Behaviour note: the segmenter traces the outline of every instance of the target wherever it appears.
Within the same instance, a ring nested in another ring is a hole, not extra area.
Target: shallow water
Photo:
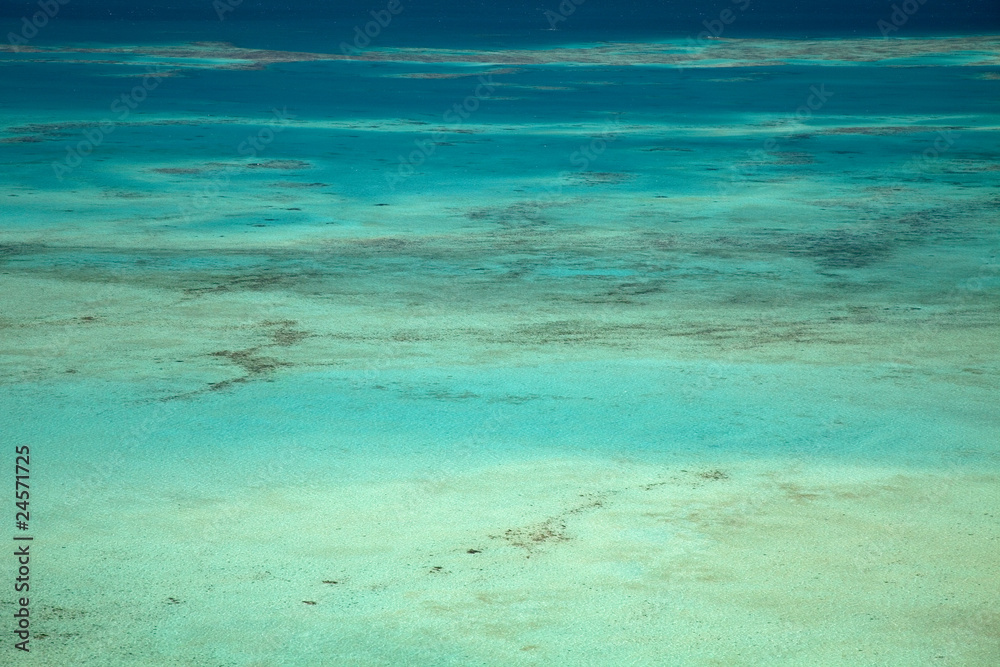
[[[559,41],[529,33],[477,45],[466,35],[409,36],[346,59],[337,48],[343,29],[293,39],[262,28],[234,30],[233,45],[203,37],[194,23],[148,25],[130,41],[64,22],[29,49],[0,51],[0,75],[14,93],[0,107],[1,412],[6,442],[31,444],[34,554],[32,649],[17,665],[428,665],[997,664],[1000,624],[993,592],[998,563],[998,194],[1000,38],[989,35],[884,39],[729,39],[691,45],[690,38]]]

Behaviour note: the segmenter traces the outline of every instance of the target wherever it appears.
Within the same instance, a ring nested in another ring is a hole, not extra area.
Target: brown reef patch
[[[19,136],[0,139],[0,143],[36,143],[44,141],[44,138],[32,135],[30,136]]]
[[[506,530],[500,537],[514,546],[530,550],[535,546],[548,542],[557,542],[566,541],[570,539],[566,534],[566,523],[557,519],[548,519],[548,520],[522,528]]]
[[[682,48],[670,43],[601,43],[587,46],[540,49],[494,49],[460,50],[417,48],[370,49],[357,54],[317,53],[244,48],[221,42],[198,42],[173,46],[79,47],[25,48],[42,61],[50,61],[54,54],[101,54],[108,64],[133,65],[137,56],[148,62],[160,59],[163,66],[203,69],[256,70],[277,63],[328,61],[457,63],[517,66],[560,63],[603,66],[662,65],[724,68],[774,66],[792,61],[823,62],[877,62],[933,56],[961,55],[961,66],[987,66],[999,63],[1000,39],[994,35],[973,35],[935,39],[912,38],[887,40],[869,39],[822,40],[746,39],[718,39],[697,49]],[[910,67],[902,63],[888,63],[889,66]],[[11,48],[0,48],[0,52],[10,52]],[[79,61],[93,63],[93,58]],[[73,61],[64,57],[59,62]]]
[[[274,159],[261,162],[246,163],[245,167],[252,169],[280,169],[289,170],[310,168],[312,165],[308,162],[300,160],[290,159]]]
[[[519,68],[503,68],[499,69],[473,72],[431,72],[407,73],[388,75],[393,78],[439,79],[452,79],[485,76],[511,74],[522,70]]]
[[[189,175],[202,173],[203,169],[197,168],[171,167],[166,167],[162,168],[154,168],[150,170],[155,173],[175,175]]]
[[[626,182],[634,178],[634,175],[620,172],[591,172],[581,172],[571,175],[570,179],[581,183],[587,186],[610,185],[618,184]]]
[[[284,181],[272,183],[272,187],[295,189],[301,189],[323,187],[329,187],[329,184],[319,182],[309,183],[292,182]]]
[[[937,132],[938,131],[957,131],[964,128],[956,126],[947,126],[943,127],[912,125],[910,126],[859,126],[828,128],[817,130],[815,134],[828,135],[853,134],[858,135],[885,136],[904,134]]]

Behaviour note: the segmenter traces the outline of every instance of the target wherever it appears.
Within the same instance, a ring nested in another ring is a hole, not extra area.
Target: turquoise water
[[[991,35],[811,40],[752,37],[707,42],[622,33],[604,42],[526,32],[476,40],[466,34],[408,32],[346,60],[338,49],[344,30],[233,28],[229,45],[185,23],[157,24],[125,37],[67,21],[22,51],[0,51],[0,75],[11,93],[0,107],[0,341],[4,441],[31,445],[34,554],[31,654],[2,650],[21,665],[430,665],[995,664],[1000,658],[995,594],[998,487],[998,202],[1000,38]]]

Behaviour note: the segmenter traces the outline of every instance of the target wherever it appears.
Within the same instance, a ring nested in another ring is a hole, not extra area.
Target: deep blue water
[[[878,34],[876,26],[879,20],[890,20],[895,7],[906,4],[877,0],[857,0],[833,3],[791,2],[787,0],[686,0],[678,2],[586,0],[557,24],[559,30],[584,35],[614,35],[621,32],[640,30],[648,34],[673,34],[702,31],[704,21],[714,21],[728,8],[735,18],[725,28],[726,35],[741,36],[768,34],[825,35],[855,35]],[[463,33],[467,39],[489,40],[492,31],[519,31],[549,28],[546,11],[560,13],[559,0],[535,0],[505,1],[403,0],[400,18],[410,24],[409,31],[444,29]],[[124,0],[73,0],[60,8],[60,17],[68,19],[94,19],[104,22],[106,31],[128,30],[128,24],[115,21],[190,19],[218,25],[216,10],[210,0],[135,3]],[[349,26],[370,20],[369,12],[382,10],[387,3],[373,0],[353,0],[349,2],[295,2],[246,0],[223,15],[228,22],[255,19],[300,19],[342,22]],[[915,9],[904,24],[907,33],[990,30],[1000,26],[1000,6],[992,0],[911,0]],[[0,16],[18,17],[38,12],[37,3],[26,0],[10,0],[0,7]],[[393,30],[388,39],[401,42],[418,39]],[[281,31],[281,24],[270,24],[276,33]]]

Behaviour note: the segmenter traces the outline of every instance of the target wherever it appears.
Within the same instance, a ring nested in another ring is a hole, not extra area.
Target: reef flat
[[[196,42],[184,45],[92,47],[14,46],[0,45],[0,53],[27,54],[19,62],[43,62],[177,66],[189,68],[236,69],[259,69],[273,64],[328,61],[393,62],[464,64],[624,66],[637,65],[663,65],[723,68],[783,65],[792,63],[817,66],[824,65],[877,64],[888,66],[919,66],[930,63],[937,65],[994,66],[1000,63],[1000,40],[994,35],[883,40],[879,38],[807,40],[731,38],[667,40],[650,43],[613,43],[585,44],[542,49],[518,48],[467,50],[458,49],[387,47],[363,50],[351,49],[341,53],[318,53],[246,48],[223,42]]]

